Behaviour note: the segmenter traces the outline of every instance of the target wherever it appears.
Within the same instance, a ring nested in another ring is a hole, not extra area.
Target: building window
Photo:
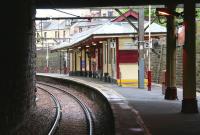
[[[47,32],[44,32],[44,40],[46,41],[47,36]]]
[[[79,31],[80,32],[82,32],[82,28],[80,26]]]
[[[71,25],[71,21],[70,20],[66,20],[65,22],[65,26],[70,26]]]
[[[37,43],[40,42],[40,35],[37,31],[37,41],[36,39]]]
[[[63,31],[63,38],[65,38],[65,31]]]
[[[55,38],[59,37],[58,36],[58,32],[56,30],[55,32]]]
[[[37,38],[41,37],[40,36],[39,32],[38,34],[37,32]]]
[[[58,32],[58,39],[60,37],[59,30]]]
[[[60,36],[59,35],[59,31],[55,31],[55,38],[59,38]]]
[[[113,11],[108,11],[108,15],[109,17],[113,16]]]

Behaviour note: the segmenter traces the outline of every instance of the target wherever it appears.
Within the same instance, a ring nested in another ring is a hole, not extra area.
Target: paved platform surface
[[[145,134],[158,135],[200,135],[200,113],[194,114],[185,114],[181,113],[182,95],[182,89],[178,88],[178,99],[176,100],[166,100],[164,99],[164,95],[162,93],[162,88],[158,85],[153,85],[151,91],[149,91],[146,89],[141,89],[130,87],[120,87],[115,84],[107,83],[94,78],[76,77],[73,76],[72,78],[83,80],[97,84],[108,88],[113,89],[118,93],[123,96],[128,103],[128,105],[132,107],[134,111],[136,111],[139,117],[143,123],[143,127],[146,131]],[[197,92],[197,97],[199,109],[200,111],[200,94],[198,93]]]

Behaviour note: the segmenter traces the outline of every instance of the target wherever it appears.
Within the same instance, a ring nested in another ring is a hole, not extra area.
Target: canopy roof
[[[128,35],[126,36],[132,35],[136,35],[137,33],[137,31],[132,27],[127,23],[129,22],[108,22],[104,24],[90,29],[76,34],[71,37],[71,41],[70,43],[64,42],[59,45],[55,46],[51,50],[53,51],[61,49],[73,47],[73,46],[78,44],[82,42],[87,39],[92,37],[95,36],[97,37],[98,35],[102,37],[104,36],[107,37],[113,37],[113,34],[115,37],[119,37],[123,35]],[[149,28],[145,31],[146,35],[149,31],[153,34],[165,34],[166,32],[166,28],[155,23],[152,23]],[[147,23],[149,22],[145,21],[144,26],[145,27],[149,24]],[[137,26],[137,22],[134,22],[136,26]]]

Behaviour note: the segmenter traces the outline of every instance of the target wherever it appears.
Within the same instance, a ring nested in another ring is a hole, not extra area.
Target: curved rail
[[[59,102],[55,96],[48,91],[38,86],[37,85],[38,88],[48,93],[51,97],[56,105],[56,117],[55,121],[48,134],[49,135],[53,135],[54,134],[56,130],[59,125],[59,122],[61,118],[61,106]]]
[[[70,96],[78,102],[78,105],[79,103],[81,107],[84,111],[87,121],[89,128],[89,135],[93,135],[93,120],[90,112],[88,107],[74,95],[60,88],[47,84],[39,82],[37,82],[38,84],[45,85],[52,88],[57,89],[65,93],[66,94],[70,95]]]

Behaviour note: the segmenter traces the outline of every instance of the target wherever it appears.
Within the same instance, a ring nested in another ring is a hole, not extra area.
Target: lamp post
[[[148,75],[147,73],[148,77],[148,91],[152,90],[151,89],[151,71],[150,58],[150,52],[151,38],[151,33],[149,29],[149,37],[148,50]],[[149,4],[149,27],[150,29],[151,21],[151,7]]]
[[[141,7],[139,10],[138,28],[138,44],[139,58],[138,65],[139,63],[138,76],[138,88],[142,88],[143,90],[144,86],[144,7]]]

